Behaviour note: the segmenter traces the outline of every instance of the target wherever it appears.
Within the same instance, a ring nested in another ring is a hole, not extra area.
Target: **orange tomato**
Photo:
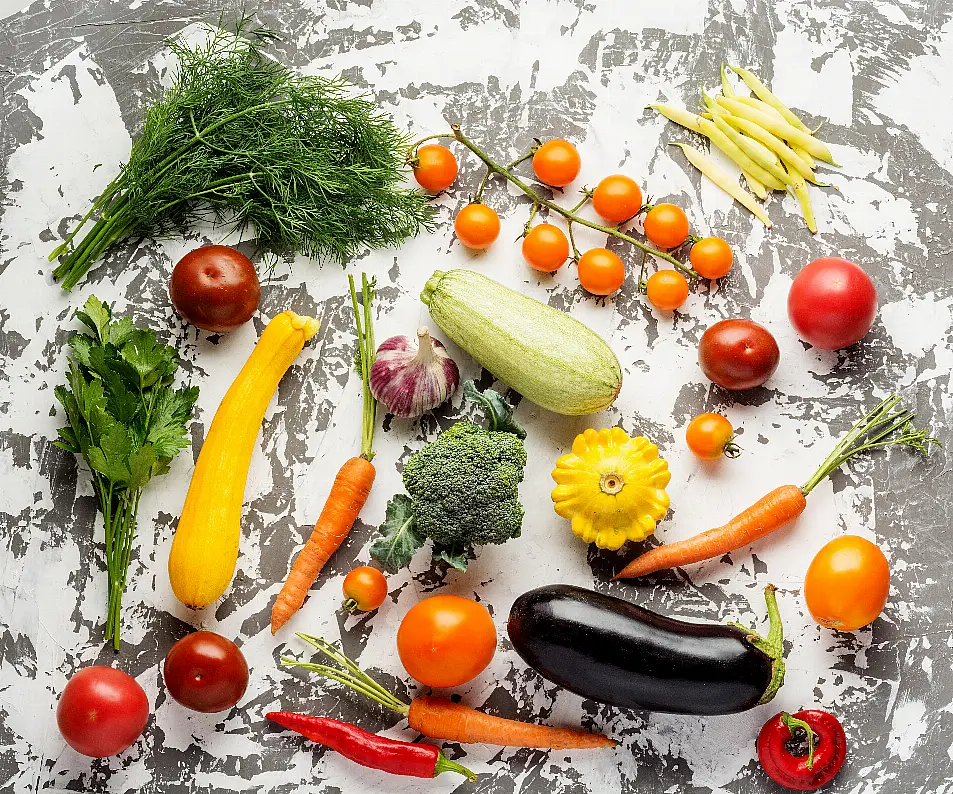
[[[342,588],[345,600],[343,607],[348,613],[354,610],[371,611],[378,609],[386,599],[388,592],[386,580],[383,574],[377,569],[367,566],[361,566],[350,571],[346,576],[343,582]]]
[[[457,236],[464,245],[472,249],[481,250],[488,248],[498,237],[501,226],[498,214],[491,208],[481,203],[471,203],[463,208],[457,215],[454,222],[454,228]]]
[[[483,671],[493,658],[496,647],[496,630],[492,619],[485,607],[473,600],[452,595],[438,595],[423,600],[410,609],[401,622],[397,635],[398,654],[408,674],[425,685],[437,688],[457,686],[467,682]]]
[[[740,450],[733,442],[734,432],[730,421],[724,416],[714,413],[704,413],[694,418],[689,424],[686,430],[686,440],[689,448],[695,456],[703,460],[712,461],[717,460],[724,456],[735,457]]]
[[[621,287],[625,278],[625,268],[623,262],[617,255],[605,248],[593,248],[582,254],[578,262],[578,275],[581,285],[590,293],[601,296],[610,295]]]
[[[669,269],[656,271],[646,282],[646,294],[650,302],[658,309],[665,311],[671,311],[680,307],[688,297],[689,287],[687,280],[680,272]]]
[[[655,206],[645,215],[644,228],[646,237],[661,249],[670,249],[679,246],[687,239],[689,232],[689,223],[684,211],[671,203],[663,203]]]
[[[533,169],[538,179],[545,184],[556,187],[563,187],[573,181],[579,174],[581,167],[581,160],[577,150],[573,144],[563,139],[555,139],[545,142],[535,153],[532,160]]]
[[[725,240],[715,237],[708,237],[695,242],[691,249],[689,257],[694,270],[703,278],[714,279],[725,277],[731,269],[733,262],[733,250]]]
[[[438,192],[447,188],[455,181],[458,173],[458,164],[456,158],[449,148],[438,144],[428,144],[418,149],[412,166],[415,178],[420,185],[427,190],[434,192]]]
[[[809,566],[804,583],[804,593],[808,608],[816,622],[825,627],[842,631],[852,631],[872,623],[883,610],[888,597],[890,577],[889,565],[883,553],[875,544],[859,536],[847,535],[832,540],[819,551]]]
[[[569,243],[566,235],[556,226],[546,223],[535,225],[528,234],[524,237],[522,245],[522,253],[524,258],[531,267],[542,272],[553,272],[560,268],[569,257]]]
[[[633,217],[642,206],[642,193],[638,184],[628,176],[618,174],[606,177],[598,184],[592,195],[592,204],[595,211],[603,218],[608,221],[618,223]]]

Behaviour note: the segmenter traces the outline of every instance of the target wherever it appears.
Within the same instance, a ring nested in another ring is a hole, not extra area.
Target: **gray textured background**
[[[524,151],[534,136],[564,135],[580,143],[588,181],[617,169],[634,174],[651,195],[685,205],[696,228],[716,230],[737,246],[739,265],[717,290],[702,287],[675,318],[650,311],[629,283],[613,301],[594,301],[579,289],[571,268],[541,283],[526,271],[512,241],[524,220],[525,202],[495,184],[489,194],[504,218],[504,235],[487,257],[471,257],[453,240],[449,220],[480,178],[473,158],[463,158],[459,187],[440,199],[441,228],[395,252],[378,252],[355,264],[381,278],[378,337],[407,332],[427,317],[415,296],[434,267],[474,266],[586,320],[612,341],[627,372],[618,404],[600,418],[561,421],[523,402],[518,415],[530,428],[525,537],[484,553],[465,576],[431,567],[425,554],[391,580],[391,598],[377,615],[343,620],[335,615],[341,576],[360,558],[399,480],[398,462],[466,410],[456,403],[417,423],[383,422],[374,497],[292,627],[336,637],[401,696],[411,692],[393,651],[393,628],[411,603],[435,590],[479,597],[490,607],[501,631],[512,599],[530,585],[560,580],[600,587],[672,614],[754,622],[764,615],[757,591],[770,579],[780,584],[789,640],[789,679],[776,703],[745,715],[704,720],[618,712],[557,691],[523,666],[504,639],[491,669],[461,692],[468,703],[505,716],[585,724],[619,738],[617,751],[576,755],[447,745],[444,751],[481,772],[481,782],[459,790],[490,792],[776,792],[752,757],[756,728],[777,709],[820,704],[841,716],[851,742],[847,767],[829,791],[895,794],[953,791],[953,700],[949,504],[951,467],[944,451],[923,462],[901,452],[856,463],[813,494],[805,518],[756,550],[634,586],[604,582],[622,560],[581,549],[548,505],[550,463],[589,422],[648,434],[673,465],[673,512],[658,533],[668,540],[717,522],[781,481],[802,482],[861,409],[898,387],[942,440],[950,440],[951,220],[953,11],[949,2],[770,2],[718,0],[666,4],[401,0],[323,3],[280,0],[258,4],[258,17],[283,35],[275,56],[307,72],[344,72],[417,134],[439,131],[453,119],[502,158]],[[0,20],[0,359],[0,790],[147,791],[401,792],[454,789],[448,775],[432,784],[387,779],[267,727],[262,714],[278,706],[344,717],[393,736],[414,737],[388,714],[274,666],[283,645],[266,631],[271,598],[323,501],[331,474],[356,446],[359,408],[344,278],[339,269],[301,261],[277,269],[264,283],[262,312],[253,325],[226,339],[197,333],[176,318],[165,293],[169,268],[187,249],[222,236],[210,229],[183,230],[183,239],[122,245],[69,298],[50,285],[45,256],[70,216],[89,202],[125,155],[144,106],[168,75],[162,42],[193,23],[218,17],[219,3],[47,0]],[[323,330],[283,381],[251,471],[238,573],[226,599],[203,615],[175,603],[164,574],[168,548],[191,468],[188,452],[144,500],[120,655],[101,645],[105,573],[98,553],[99,519],[83,467],[48,444],[58,425],[51,388],[62,380],[71,312],[92,291],[161,331],[181,353],[185,378],[203,388],[193,438],[198,442],[225,388],[268,317],[286,307],[323,316]],[[665,141],[691,137],[641,110],[649,100],[697,101],[699,83],[714,86],[722,59],[749,65],[814,123],[827,116],[824,136],[846,168],[832,179],[842,191],[815,192],[821,233],[808,235],[790,199],[768,203],[776,227],[767,234],[666,152]],[[878,282],[882,316],[865,342],[844,354],[817,354],[797,342],[783,314],[787,284],[802,264],[832,252],[862,263]],[[156,709],[143,739],[119,758],[90,762],[65,747],[52,721],[56,698],[72,671],[90,663],[115,664],[140,678]],[[875,537],[893,563],[891,602],[873,628],[839,636],[813,625],[799,596],[803,570],[817,546],[846,530]],[[253,667],[252,684],[242,704],[223,718],[186,714],[161,689],[160,661],[174,641],[199,625],[239,639]],[[698,337],[716,318],[749,315],[769,325],[782,343],[783,367],[766,387],[732,398],[707,384],[693,361]],[[694,463],[683,448],[681,427],[702,409],[723,410],[742,428],[743,458],[714,468]],[[480,372],[458,352],[465,378]]]

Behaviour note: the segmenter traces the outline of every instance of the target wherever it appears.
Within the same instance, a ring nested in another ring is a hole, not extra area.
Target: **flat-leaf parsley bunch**
[[[137,513],[142,490],[152,477],[168,473],[172,459],[189,444],[187,429],[199,391],[196,387],[175,389],[173,383],[178,361],[175,349],[158,341],[154,331],[136,328],[128,316],[114,321],[110,307],[92,295],[76,315],[89,331],[71,336],[67,386],[57,386],[54,394],[66,412],[69,426],[59,429],[58,447],[83,456],[89,466],[105,527],[105,556],[109,582],[106,637],[119,650],[121,602],[135,535]]]

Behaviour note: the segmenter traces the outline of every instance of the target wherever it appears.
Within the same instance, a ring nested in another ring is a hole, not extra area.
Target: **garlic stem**
[[[432,363],[436,360],[437,356],[435,355],[433,343],[430,335],[429,328],[425,326],[422,326],[417,329],[418,350],[414,358],[415,361],[421,364],[428,365]]]

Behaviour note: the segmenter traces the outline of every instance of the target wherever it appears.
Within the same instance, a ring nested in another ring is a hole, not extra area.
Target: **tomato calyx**
[[[730,459],[737,459],[742,453],[743,449],[736,441],[736,436],[733,434],[724,445],[723,454]]]
[[[352,613],[357,610],[359,605],[357,600],[353,598],[346,598],[342,603],[341,607],[342,611],[348,613]]]

